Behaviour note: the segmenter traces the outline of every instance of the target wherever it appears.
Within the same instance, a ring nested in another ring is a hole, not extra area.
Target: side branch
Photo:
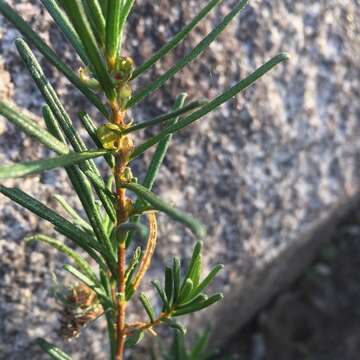
[[[132,283],[132,287],[134,291],[137,289],[141,282],[150,265],[153,254],[155,249],[157,237],[157,225],[156,216],[154,212],[152,212],[147,214],[149,225],[149,234],[145,251],[144,255],[140,264],[139,269]]]

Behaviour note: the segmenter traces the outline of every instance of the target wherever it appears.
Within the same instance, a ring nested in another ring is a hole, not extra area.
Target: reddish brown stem
[[[126,308],[125,293],[125,280],[126,258],[126,252],[125,243],[120,243],[118,250],[118,274],[119,278],[118,283],[118,300],[117,323],[117,341],[116,356],[116,360],[122,360],[125,347],[125,342],[126,338],[125,331],[125,312]]]
[[[126,302],[125,295],[125,282],[126,260],[126,248],[123,239],[119,239],[118,256],[118,275],[117,290],[118,294],[117,301],[117,316],[116,325],[117,339],[115,360],[123,360],[126,336],[125,331]],[[115,170],[114,174],[116,179],[117,187],[118,208],[117,209],[117,224],[119,225],[127,221],[126,198],[126,190],[118,186],[118,183],[122,176],[126,165],[126,161],[124,161],[124,155],[120,151],[117,155]],[[119,111],[118,106],[112,106],[113,122],[119,125],[123,125],[124,117],[124,113]]]
[[[167,312],[165,313],[161,313],[159,317],[152,322],[146,323],[142,323],[142,322],[126,325],[126,329],[125,330],[127,335],[131,334],[133,331],[138,330],[144,330],[142,331],[148,330],[154,327],[155,326],[160,325],[163,320],[168,318],[171,316],[171,312]]]

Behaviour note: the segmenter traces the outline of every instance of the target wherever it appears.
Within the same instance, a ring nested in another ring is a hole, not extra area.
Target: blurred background
[[[225,291],[225,300],[204,318],[194,319],[194,333],[209,322],[213,325],[213,345],[225,345],[215,358],[224,360],[226,355],[245,360],[299,359],[356,360],[360,350],[360,279],[358,271],[360,263],[360,209],[359,205],[360,173],[360,23],[360,2],[356,0],[251,0],[249,5],[212,46],[196,61],[131,113],[135,121],[144,121],[169,110],[178,94],[185,91],[191,99],[211,98],[241,79],[278,52],[285,51],[291,53],[291,61],[281,65],[220,109],[175,136],[154,191],[177,206],[192,213],[207,226],[208,235],[205,241],[205,268],[221,262],[227,265],[213,289]],[[47,359],[32,342],[38,336],[45,336],[65,349],[76,359],[84,359],[81,349],[91,354],[86,359],[106,359],[104,324],[100,321],[93,324],[75,341],[63,344],[57,335],[58,306],[48,293],[52,285],[51,272],[55,272],[59,282],[69,281],[61,267],[66,258],[40,243],[27,248],[22,240],[25,235],[36,232],[53,233],[51,226],[0,197],[0,359]],[[138,65],[184,26],[208,2],[204,0],[138,0],[127,27],[125,51]],[[10,99],[19,106],[40,117],[43,100],[18,56],[14,43],[19,34],[4,18],[0,16],[0,97]],[[80,63],[39,0],[26,1],[8,0],[45,41],[75,70]],[[50,152],[0,118],[0,163],[15,162],[50,156]],[[8,186],[17,186],[60,211],[52,197],[57,192],[78,208],[64,171],[57,170],[39,176],[6,182]],[[194,240],[182,227],[165,217],[161,217],[159,244],[150,276],[156,276],[171,255],[189,256]],[[139,87],[160,74],[201,40],[234,4],[235,0],[224,0],[222,5],[203,21],[187,40],[133,86]],[[86,134],[75,118],[80,109],[89,112],[100,124],[104,120],[66,80],[36,53],[84,138]],[[141,178],[152,152],[133,163],[135,175]],[[138,134],[139,142],[159,129],[151,129]],[[137,358],[146,359],[141,353]]]

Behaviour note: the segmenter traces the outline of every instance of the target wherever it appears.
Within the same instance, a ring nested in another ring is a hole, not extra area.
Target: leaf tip
[[[290,53],[284,52],[282,52],[278,54],[278,58],[279,57],[281,61],[286,61],[291,59],[291,57]]]

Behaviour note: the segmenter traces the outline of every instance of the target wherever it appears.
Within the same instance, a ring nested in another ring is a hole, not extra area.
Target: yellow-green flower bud
[[[120,127],[117,125],[112,123],[108,123],[101,126],[97,129],[97,136],[101,143],[104,149],[113,150],[118,150],[122,133]]]

